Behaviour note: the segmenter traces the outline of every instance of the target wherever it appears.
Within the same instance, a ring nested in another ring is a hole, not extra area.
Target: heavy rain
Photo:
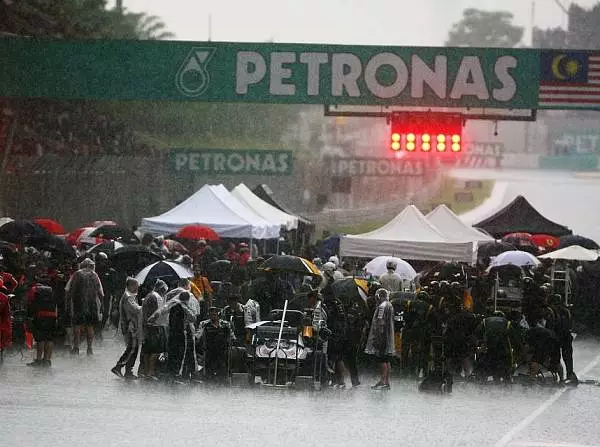
[[[535,446],[600,447],[600,342],[600,163],[600,2],[555,0],[405,1],[206,2],[131,0],[0,1],[0,445],[283,445]]]

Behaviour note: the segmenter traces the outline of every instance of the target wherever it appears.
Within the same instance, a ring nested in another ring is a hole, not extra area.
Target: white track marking
[[[551,406],[566,392],[567,388],[566,387],[558,390],[527,417],[505,434],[495,445],[495,447],[505,447],[519,432],[528,427],[533,422]],[[594,359],[579,373],[583,376],[595,367],[600,361],[600,354]],[[556,444],[547,444],[551,446]],[[533,445],[539,445],[538,443]]]

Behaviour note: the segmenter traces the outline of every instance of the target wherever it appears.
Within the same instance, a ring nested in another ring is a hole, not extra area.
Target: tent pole
[[[498,311],[497,310],[497,301],[499,285],[499,275],[497,271],[495,281],[494,304],[494,312]]]
[[[273,385],[276,386],[277,384],[278,367],[278,363],[280,344],[282,336],[282,333],[285,321],[286,313],[287,311],[288,301],[286,298],[284,305],[283,313],[281,318],[281,322],[279,332],[275,353],[275,362],[274,381]]]

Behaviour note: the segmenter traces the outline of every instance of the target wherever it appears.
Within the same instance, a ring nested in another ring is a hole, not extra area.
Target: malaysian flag
[[[542,51],[540,61],[541,73],[538,105],[541,107],[556,108],[584,108],[589,109],[600,108],[600,52],[576,52]]]

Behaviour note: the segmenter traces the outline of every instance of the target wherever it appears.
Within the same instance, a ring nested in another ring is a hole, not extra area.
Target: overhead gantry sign
[[[600,109],[600,53],[584,51],[563,51],[555,50],[354,46],[298,44],[88,40],[82,41],[52,40],[6,37],[0,39],[0,97],[41,97],[63,99],[197,101],[216,102],[244,102],[438,108],[469,108],[527,110],[548,109]]]

